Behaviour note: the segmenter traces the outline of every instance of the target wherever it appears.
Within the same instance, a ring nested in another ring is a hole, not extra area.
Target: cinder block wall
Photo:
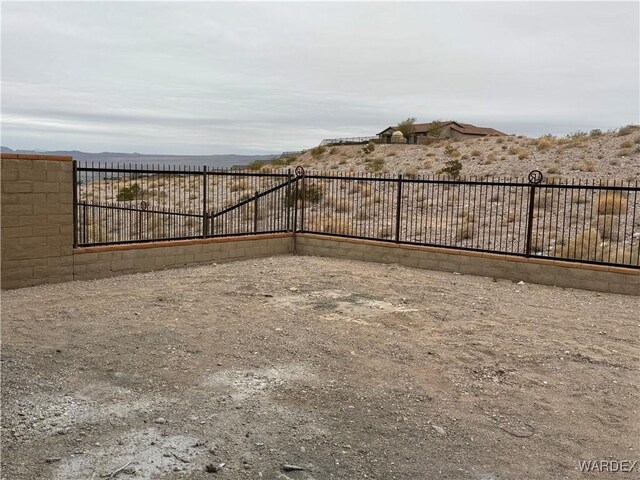
[[[1,288],[15,288],[40,284],[69,281],[73,279],[73,247],[72,158],[65,156],[14,154],[1,154],[1,241]]]
[[[74,263],[74,279],[79,280],[95,279],[126,274],[195,265],[204,263],[229,261],[293,253],[293,234],[270,234],[240,237],[232,237],[165,242],[157,242],[145,244],[79,248],[75,250]]]
[[[305,255],[322,256],[387,263],[396,263],[412,267],[493,277],[540,284],[633,295],[640,295],[640,269],[574,263],[537,258],[527,258],[485,253],[409,245],[308,234],[296,234],[296,253]]]

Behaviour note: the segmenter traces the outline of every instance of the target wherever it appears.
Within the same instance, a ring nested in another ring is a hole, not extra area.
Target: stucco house
[[[454,121],[448,121],[444,122],[435,122],[414,124],[414,131],[410,136],[407,142],[416,144],[427,143],[435,139],[440,138],[467,139],[488,136],[505,136],[506,134],[492,128],[486,127],[480,127],[470,124],[461,123]],[[392,135],[398,131],[396,127],[391,126],[376,135],[382,143],[396,143]],[[440,131],[437,133],[438,127]]]

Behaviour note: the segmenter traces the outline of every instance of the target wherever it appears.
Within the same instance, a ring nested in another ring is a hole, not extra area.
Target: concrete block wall
[[[293,253],[293,234],[266,234],[243,237],[231,237],[150,243],[145,244],[76,248],[74,256],[74,279],[79,280],[95,279],[126,274],[181,267],[213,262],[219,263],[229,261]]]
[[[67,156],[12,154],[0,154],[1,168],[0,180],[1,186],[1,282],[2,288],[15,288],[40,284],[69,281],[73,279],[73,241],[72,158]]]
[[[304,255],[321,256],[386,263],[396,263],[411,267],[492,277],[563,287],[575,288],[632,295],[640,295],[640,269],[574,263],[537,258],[517,257],[495,254],[400,244],[308,234],[296,234],[296,253]]]

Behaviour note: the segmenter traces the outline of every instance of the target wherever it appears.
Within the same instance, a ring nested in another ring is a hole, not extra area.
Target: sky
[[[2,145],[15,149],[71,150],[179,154],[270,153],[312,147],[325,138],[373,135],[410,116],[421,122],[441,119],[492,127],[508,133],[530,135],[565,134],[578,130],[611,129],[640,121],[640,2],[524,2],[294,3],[46,2],[1,2],[1,83]]]

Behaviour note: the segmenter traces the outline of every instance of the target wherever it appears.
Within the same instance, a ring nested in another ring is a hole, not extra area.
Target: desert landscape
[[[259,162],[233,172],[210,170],[206,177],[193,167],[174,172],[153,171],[139,174],[114,173],[104,170],[79,172],[80,244],[84,244],[201,236],[205,228],[208,236],[287,231],[295,224],[304,231],[513,253],[523,253],[527,243],[526,232],[529,209],[528,172],[537,169],[545,175],[534,199],[531,254],[600,262],[639,265],[640,214],[640,127],[626,126],[616,132],[577,135],[561,138],[488,137],[463,141],[443,140],[427,146],[382,144],[316,147],[297,157],[279,159],[267,164]],[[292,184],[297,167],[305,168],[304,186]],[[404,176],[400,200],[395,180],[400,173]],[[623,191],[588,186],[629,187]],[[500,182],[496,184],[458,183],[464,181]],[[426,179],[437,179],[446,183],[421,183]],[[586,187],[563,190],[562,185]],[[293,195],[298,194],[304,201],[296,202]],[[203,220],[204,204],[209,216]],[[456,172],[450,169],[459,162]],[[397,225],[398,201],[400,221]]]

